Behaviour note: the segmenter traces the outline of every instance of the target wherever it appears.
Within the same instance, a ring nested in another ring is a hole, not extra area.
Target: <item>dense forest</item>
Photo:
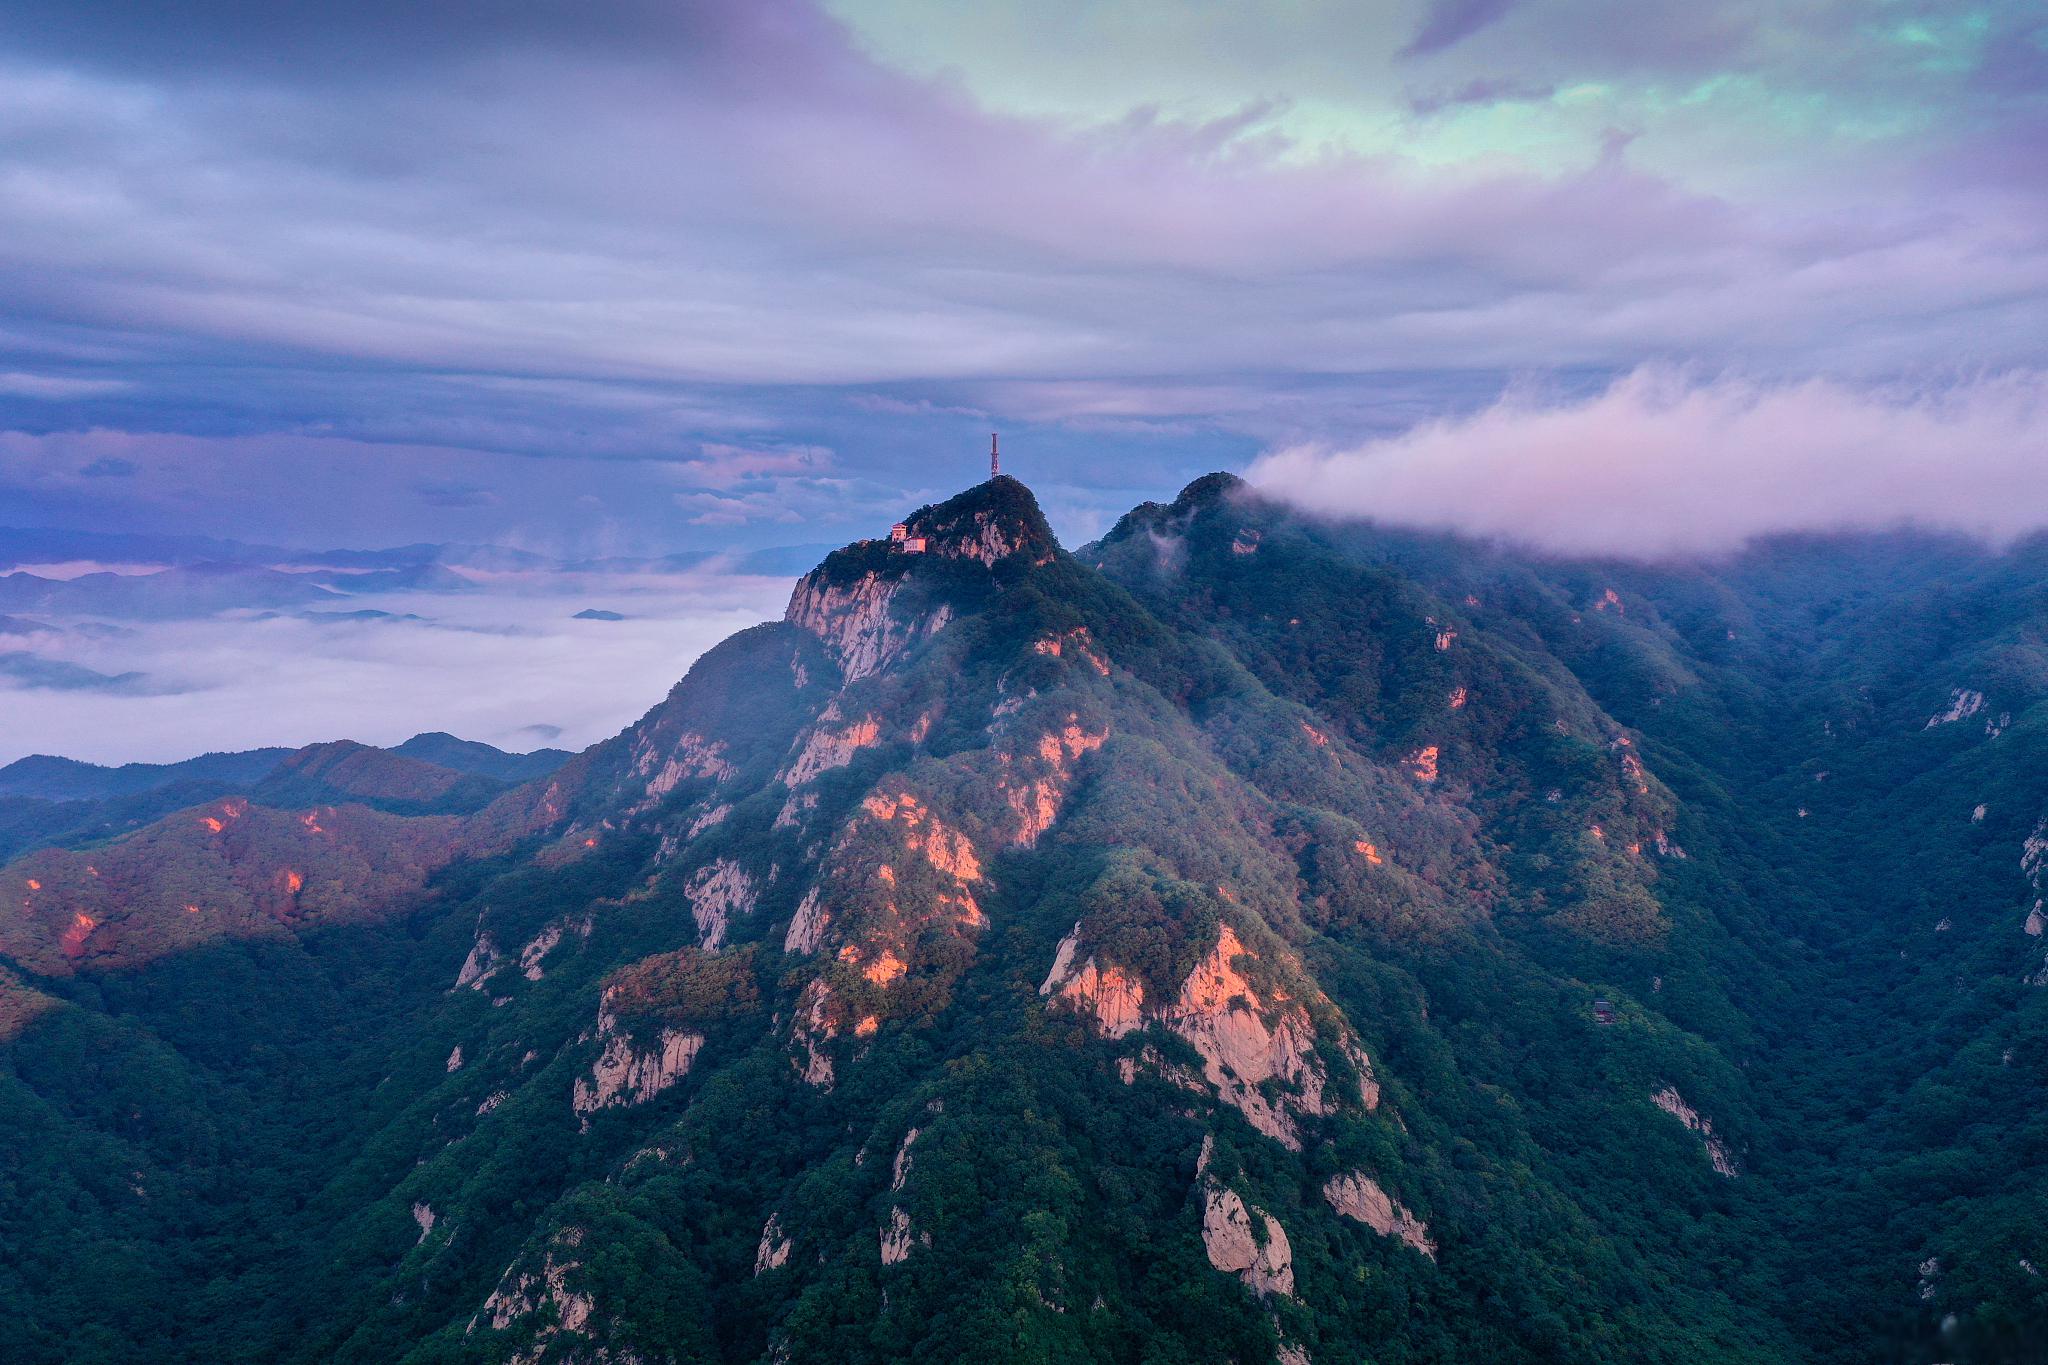
[[[438,735],[391,752],[344,744],[155,772],[31,766],[0,811],[0,1358],[12,1363],[921,1361],[1212,1362],[2048,1362],[2048,540],[2001,550],[1913,534],[1774,539],[1715,563],[1570,562],[1413,530],[1307,521],[1217,474],[1069,553],[1016,480],[996,479],[831,556],[798,585],[786,615],[716,646],[640,722],[579,756],[518,762]]]

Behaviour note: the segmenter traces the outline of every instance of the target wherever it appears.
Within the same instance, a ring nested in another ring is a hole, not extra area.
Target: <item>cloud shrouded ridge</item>
[[[2048,524],[2048,373],[2019,371],[1924,391],[1861,388],[1826,380],[1775,384],[1728,377],[1700,379],[1669,369],[1641,368],[1592,397],[1553,403],[1515,393],[1474,414],[1439,420],[1357,446],[1305,444],[1267,452],[1253,465],[1249,479],[1264,491],[1315,513],[1463,531],[1565,553],[1654,557],[1708,554],[1734,549],[1749,538],[1781,531],[1921,525],[2007,538]]]

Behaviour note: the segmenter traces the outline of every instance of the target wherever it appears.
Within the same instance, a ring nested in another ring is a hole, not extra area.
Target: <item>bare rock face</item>
[[[1359,1171],[1331,1178],[1323,1187],[1324,1197],[1338,1213],[1370,1226],[1381,1235],[1393,1237],[1433,1260],[1435,1256],[1435,1246],[1424,1223],[1388,1195],[1374,1180]]]
[[[488,933],[479,931],[471,949],[460,969],[453,989],[467,988],[481,990],[490,974],[504,961],[503,956]]]
[[[1240,1276],[1258,1295],[1293,1297],[1294,1285],[1290,1246],[1282,1226],[1263,1210],[1247,1206],[1240,1195],[1204,1174],[1201,1178],[1203,1200],[1203,1239],[1207,1256],[1214,1269]],[[1259,1220],[1259,1232],[1254,1232],[1253,1217]]]
[[[829,705],[816,724],[802,738],[795,753],[777,777],[789,787],[799,787],[812,781],[821,773],[847,765],[860,749],[880,743],[880,723],[872,714],[847,724],[835,701]]]
[[[783,951],[792,954],[808,954],[816,951],[830,917],[829,912],[824,908],[818,889],[814,887],[803,898],[785,936]]]
[[[1032,749],[1018,754],[1003,753],[1005,771],[998,785],[1017,822],[1011,841],[1021,847],[1033,847],[1056,820],[1072,784],[1076,762],[1083,755],[1101,747],[1108,733],[1085,730],[1073,714],[1060,729],[1045,733]]]
[[[539,1271],[521,1270],[517,1262],[508,1269],[467,1329],[473,1334],[480,1322],[500,1333],[538,1315],[539,1319],[529,1351],[514,1359],[520,1362],[538,1362],[556,1336],[583,1331],[597,1309],[591,1296],[572,1287],[571,1283],[583,1266],[577,1253],[586,1235],[581,1228],[569,1227],[558,1233],[543,1257]]]
[[[1203,1059],[1202,1078],[1220,1099],[1238,1109],[1257,1130],[1298,1151],[1302,1144],[1300,1119],[1332,1113],[1337,1102],[1328,1092],[1327,1071],[1315,1052],[1316,1027],[1307,1007],[1275,990],[1269,1002],[1236,965],[1251,955],[1228,923],[1222,927],[1216,947],[1192,969],[1178,996],[1147,1011],[1143,985],[1115,965],[1103,966],[1091,955],[1075,966],[1084,928],[1079,923],[1061,943],[1040,994],[1080,1013],[1105,1037],[1123,1037],[1154,1019],[1188,1042]],[[1347,1035],[1337,1042],[1360,1076],[1359,1104],[1368,1109],[1377,1107],[1380,1092],[1365,1052]]]
[[[753,1273],[758,1276],[770,1270],[778,1269],[786,1265],[793,1251],[793,1242],[782,1230],[778,1216],[771,1214],[763,1228]]]
[[[904,583],[903,572],[870,572],[849,583],[835,583],[820,569],[800,581],[785,612],[785,620],[816,635],[840,665],[845,682],[853,682],[879,672],[914,643],[938,632],[951,618],[951,607],[942,605],[924,616],[899,620],[892,607]]]
[[[662,725],[655,725],[641,736],[634,747],[631,770],[634,777],[642,780],[642,796],[629,813],[636,813],[653,808],[687,778],[704,778],[722,782],[735,774],[734,766],[723,757],[727,746],[721,741],[711,741],[693,731],[681,731],[671,736]]]
[[[1177,999],[1162,1012],[1163,1022],[1204,1057],[1204,1077],[1223,1100],[1239,1110],[1255,1128],[1297,1151],[1301,1146],[1298,1116],[1329,1114],[1323,1066],[1314,1053],[1314,1027],[1306,1009],[1296,1002],[1276,1002],[1270,1009],[1236,966],[1236,959],[1248,955],[1233,929],[1225,923],[1215,949],[1192,970]],[[1270,1098],[1264,1085],[1277,1080],[1285,1090],[1279,1099]]]
[[[589,1078],[578,1078],[573,1087],[572,1106],[575,1113],[585,1116],[602,1108],[644,1104],[685,1077],[705,1040],[702,1034],[675,1028],[663,1028],[651,1048],[637,1049],[632,1038],[619,1028],[617,1019],[608,1009],[599,1011],[598,1034],[606,1042]]]
[[[519,959],[522,973],[527,980],[536,981],[543,979],[544,973],[543,961],[560,943],[564,937],[565,927],[562,923],[554,923],[547,926],[522,948]]]
[[[1930,729],[1968,719],[1982,711],[1986,703],[1985,694],[1973,689],[1957,688],[1952,690],[1948,706],[1942,711],[1936,713],[1927,720],[1922,729]]]
[[[1699,1114],[1680,1094],[1675,1088],[1668,1085],[1650,1095],[1651,1102],[1660,1109],[1678,1119],[1688,1129],[1698,1134],[1702,1139],[1714,1170],[1725,1177],[1734,1178],[1739,1174],[1739,1169],[1730,1152],[1715,1134],[1711,1122]]]
[[[1090,1018],[1098,1031],[1109,1038],[1121,1037],[1142,1027],[1144,998],[1142,985],[1118,968],[1100,969],[1092,955],[1076,971],[1073,961],[1082,927],[1077,923],[1074,929],[1060,942],[1052,968],[1040,989],[1041,996],[1055,996],[1062,1003]]]
[[[883,1265],[894,1265],[906,1260],[915,1246],[931,1244],[929,1234],[914,1235],[908,1213],[899,1205],[892,1208],[890,1222],[879,1232],[880,1258]],[[895,1155],[893,1163],[891,1193],[901,1193],[912,1167],[911,1150],[921,1131],[913,1126],[906,1134]]]
[[[833,1016],[834,1002],[830,984],[821,978],[810,983],[798,1001],[796,1020],[792,1030],[792,1040],[802,1055],[795,1060],[797,1068],[805,1083],[829,1089],[835,1081],[834,1061],[825,1045],[837,1036],[838,1029]]]
[[[724,941],[733,918],[751,913],[757,902],[757,889],[753,878],[731,859],[720,859],[696,873],[685,888],[702,946],[708,951],[716,951]]]

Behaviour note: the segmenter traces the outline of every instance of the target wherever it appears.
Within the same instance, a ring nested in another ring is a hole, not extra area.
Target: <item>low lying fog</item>
[[[0,765],[36,751],[107,763],[176,760],[205,752],[350,738],[377,744],[396,743],[420,731],[440,730],[522,752],[545,744],[577,749],[614,733],[660,700],[702,652],[736,630],[780,616],[791,586],[787,578],[707,573],[676,576],[491,578],[473,592],[350,596],[319,608],[332,613],[372,610],[424,618],[356,620],[241,612],[196,621],[89,623],[37,615],[62,633],[0,634]],[[624,621],[572,619],[585,609],[620,612]]]

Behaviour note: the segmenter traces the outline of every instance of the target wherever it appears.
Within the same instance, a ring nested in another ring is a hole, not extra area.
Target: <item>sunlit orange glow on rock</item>
[[[873,1035],[878,1031],[879,1023],[878,1017],[874,1015],[867,1015],[860,1019],[855,1026],[854,1032],[856,1037],[868,1037]]]
[[[863,974],[868,981],[877,985],[885,985],[903,976],[907,969],[907,964],[891,951],[885,950],[881,956],[864,969]]]
[[[72,925],[65,931],[60,940],[60,948],[66,957],[75,958],[83,954],[86,941],[99,924],[92,916],[79,912],[74,918]]]

